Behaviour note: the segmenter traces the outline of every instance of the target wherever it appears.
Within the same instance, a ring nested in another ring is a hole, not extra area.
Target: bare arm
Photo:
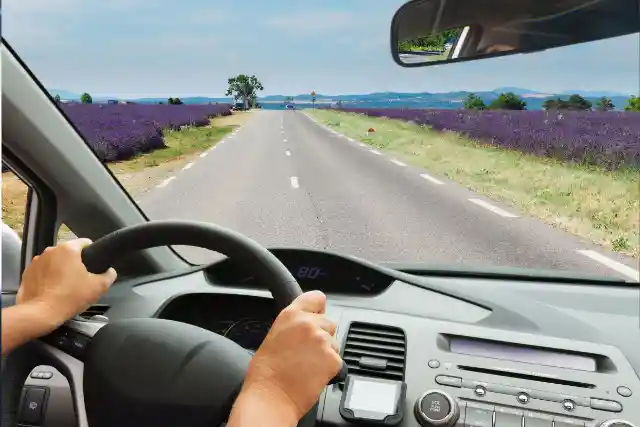
[[[280,399],[267,391],[254,387],[249,387],[240,393],[235,403],[231,413],[227,427],[296,427],[298,423],[298,417],[295,411],[291,410],[291,404],[278,404]]]
[[[24,343],[47,334],[55,329],[64,322],[64,318],[56,314],[56,312],[48,308],[47,305],[35,302],[30,302],[9,307],[2,309],[2,347],[1,352],[2,356],[7,354]]]

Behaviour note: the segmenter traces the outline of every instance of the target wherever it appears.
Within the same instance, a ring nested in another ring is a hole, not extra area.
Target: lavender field
[[[137,154],[165,147],[163,137],[165,130],[177,130],[184,126],[190,126],[199,127],[208,125],[210,118],[222,115],[231,115],[229,104],[183,105],[153,104],[63,104],[62,108],[71,121],[94,149],[102,161],[109,162],[129,159]]]
[[[380,109],[345,109],[339,111],[362,114],[373,117],[384,117],[409,121],[428,126],[437,131],[454,131],[479,141],[540,156],[550,157],[569,162],[602,167],[609,170],[624,168],[640,168],[640,113],[612,111],[607,112],[549,111],[495,111],[439,110]]]

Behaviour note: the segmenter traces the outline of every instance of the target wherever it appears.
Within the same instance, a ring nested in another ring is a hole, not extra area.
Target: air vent
[[[93,305],[85,311],[79,315],[79,317],[87,319],[91,319],[93,316],[98,315],[104,315],[110,307],[109,305],[97,304],[98,305]]]
[[[406,340],[404,330],[397,328],[383,325],[355,322],[350,325],[344,347],[343,358],[347,365],[350,374],[403,381],[405,364]]]

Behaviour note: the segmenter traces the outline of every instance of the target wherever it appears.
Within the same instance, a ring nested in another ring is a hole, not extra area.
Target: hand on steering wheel
[[[72,386],[79,426],[112,427],[125,425],[184,426],[217,425],[226,420],[238,393],[252,385],[269,388],[269,392],[283,391],[298,416],[314,404],[325,384],[342,380],[346,375],[346,365],[341,361],[331,335],[336,327],[323,316],[325,300],[323,294],[307,294],[288,307],[302,292],[294,277],[272,253],[245,236],[212,224],[187,221],[154,221],[122,229],[105,236],[83,249],[81,259],[90,273],[103,274],[119,258],[133,251],[161,246],[184,245],[209,249],[243,261],[256,278],[269,286],[276,303],[283,310],[253,362],[248,352],[233,342],[212,332],[183,323],[153,318],[126,319],[110,322],[87,335],[86,329],[74,329],[73,321],[55,333],[83,335],[89,343],[81,361],[64,346],[56,348],[58,341],[36,341],[22,347],[3,360],[3,425],[17,426],[16,409],[25,376],[37,365],[51,365],[65,375]],[[339,370],[339,375],[330,379]]]

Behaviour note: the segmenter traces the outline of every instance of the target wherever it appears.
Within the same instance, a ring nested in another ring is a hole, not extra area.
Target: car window
[[[27,207],[27,197],[29,186],[17,176],[3,165],[2,180],[2,222],[7,225],[22,239],[24,228],[24,223]]]
[[[150,220],[182,219],[215,223],[244,234],[266,247],[304,248],[336,252],[378,262],[416,263],[425,266],[513,268],[603,275],[637,280],[640,255],[640,171],[640,39],[637,34],[532,53],[424,68],[402,68],[393,62],[390,50],[390,22],[404,0],[371,0],[179,2],[180,6],[156,0],[72,1],[67,8],[56,2],[4,1],[3,35],[104,164],[108,167]],[[192,264],[205,264],[219,258],[209,251],[176,246],[177,253]],[[446,53],[455,37],[435,37],[423,46],[425,55]],[[499,51],[506,49],[494,38],[485,41]],[[61,228],[61,240],[71,236]]]
[[[2,280],[1,286],[3,291],[14,291],[18,289],[22,271],[21,267],[22,247],[22,238],[24,231],[24,224],[27,208],[27,196],[29,188],[27,184],[6,168],[3,163],[2,182]]]

